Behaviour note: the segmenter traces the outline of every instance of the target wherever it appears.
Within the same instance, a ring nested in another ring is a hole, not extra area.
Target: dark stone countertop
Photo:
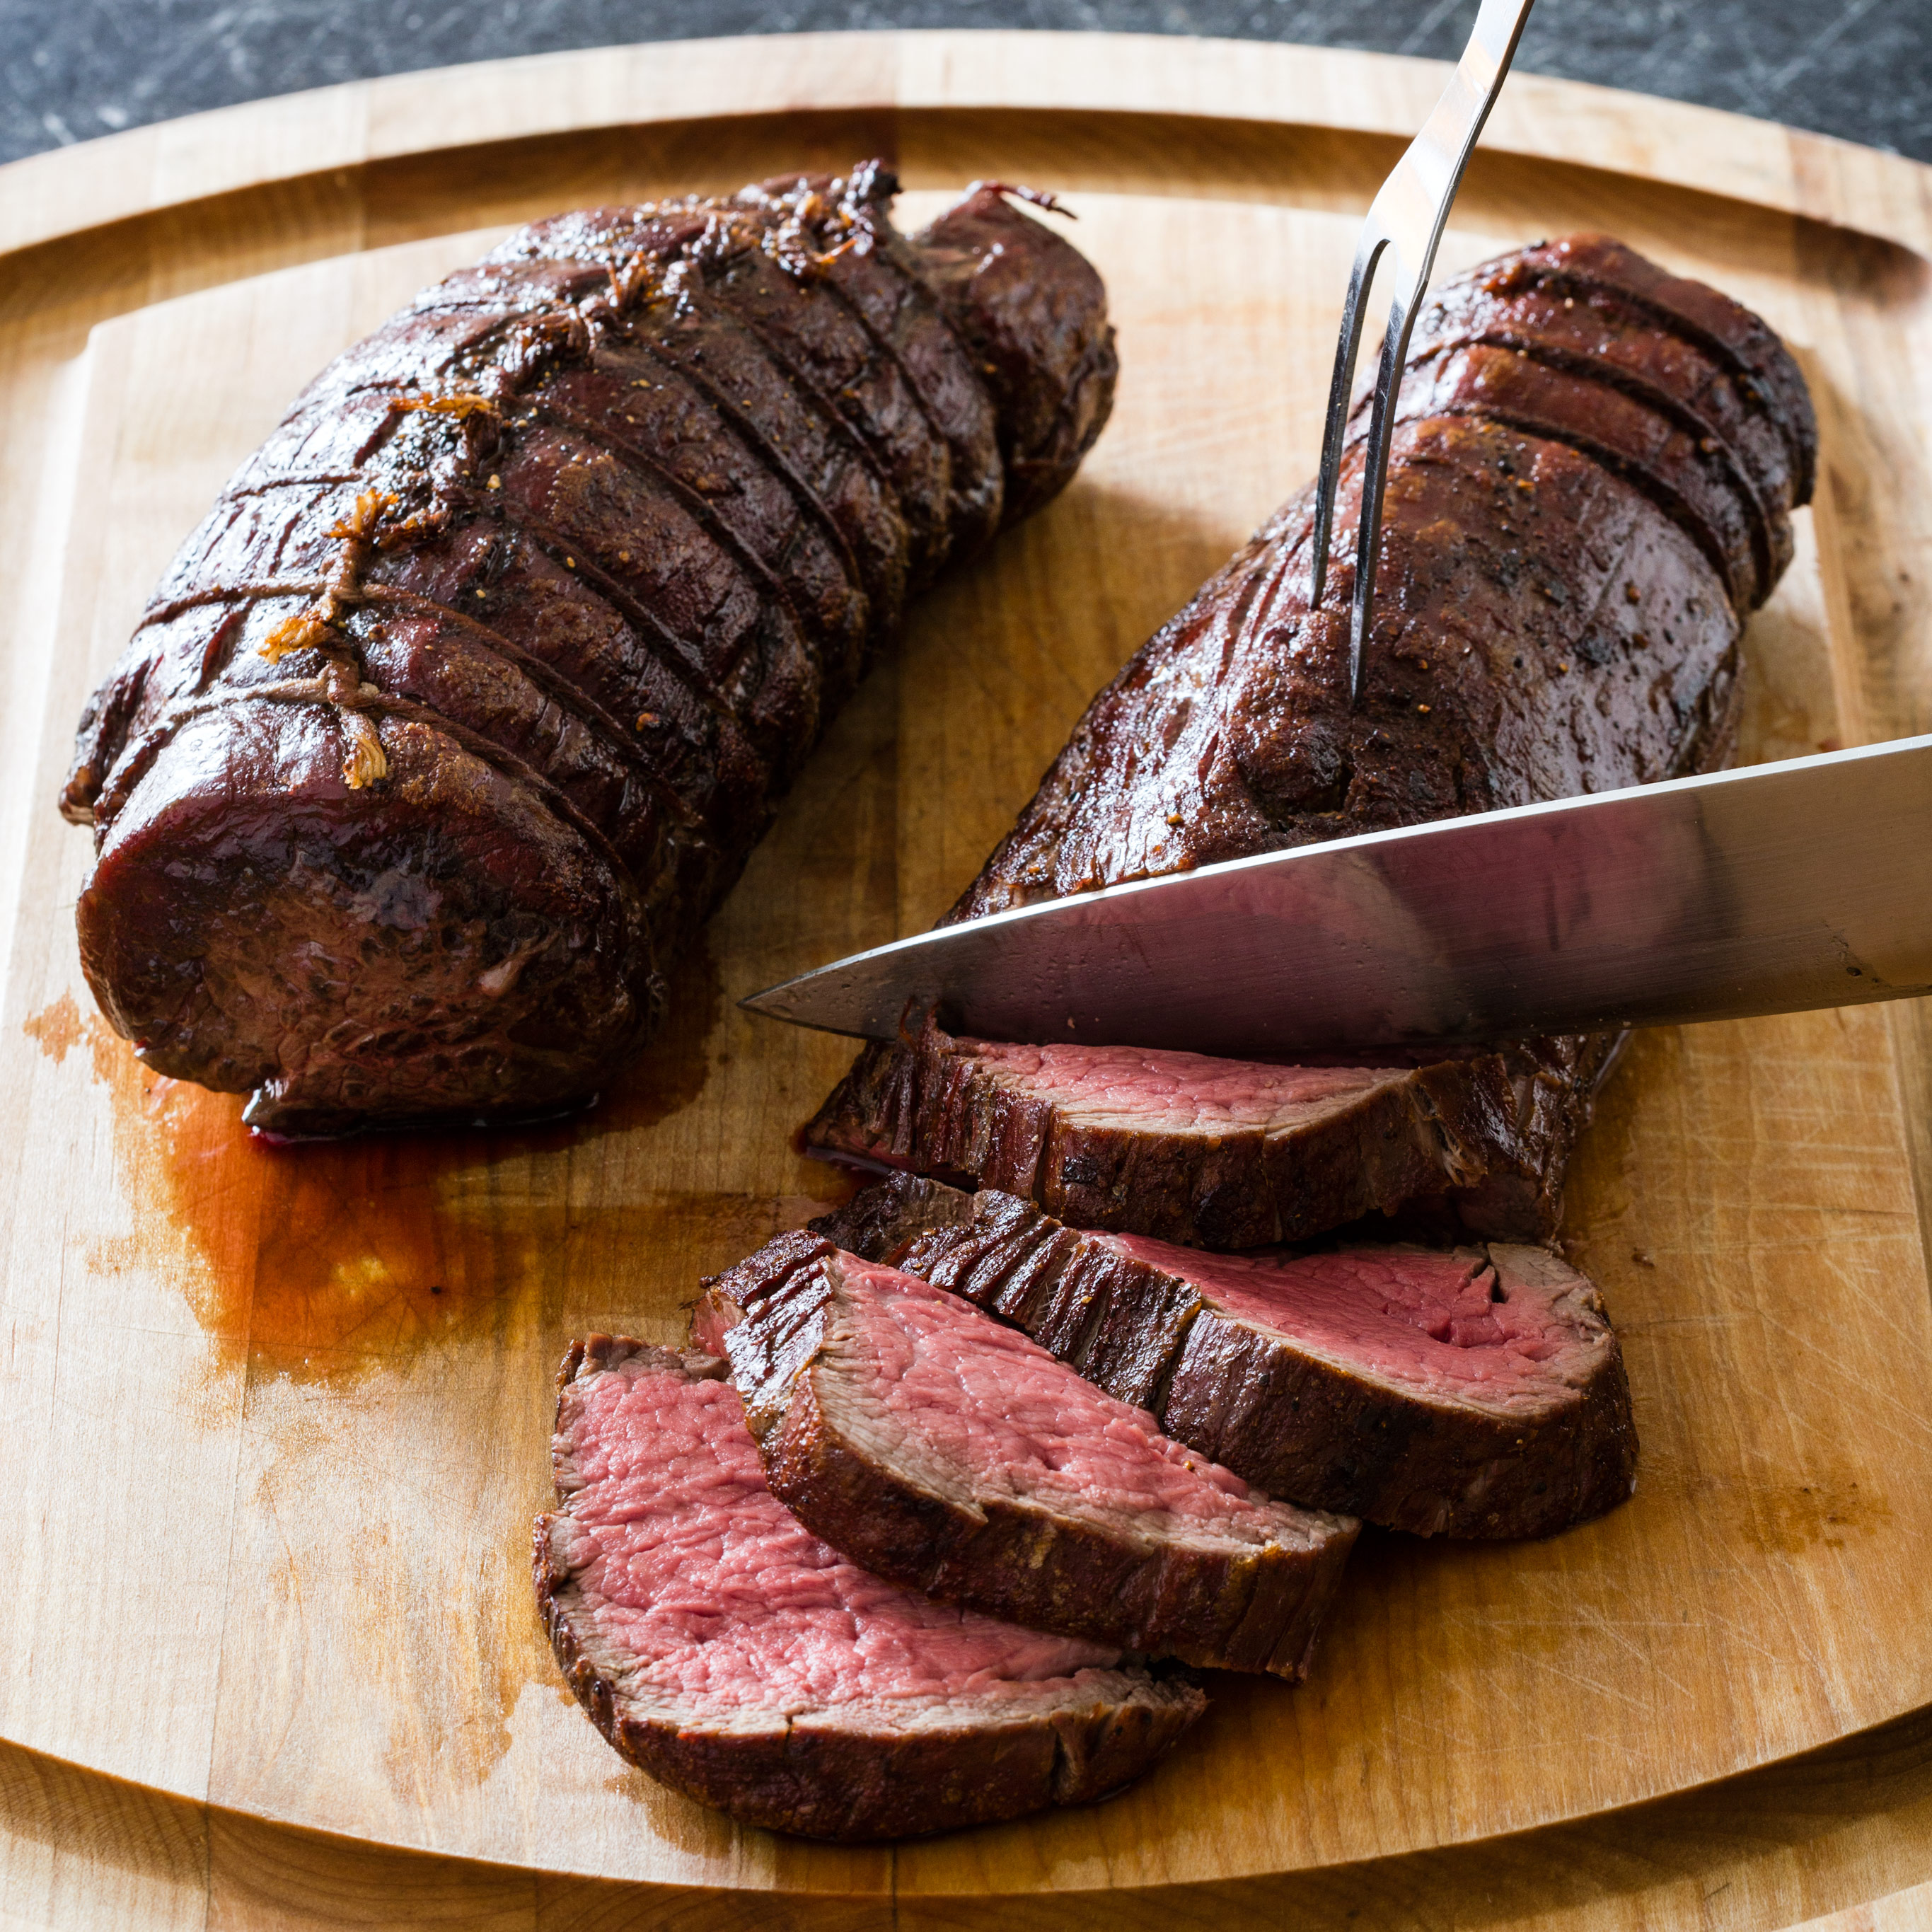
[[[0,161],[186,112],[352,79],[525,53],[656,39],[764,32],[934,26],[1111,30],[1245,38],[1454,57],[1473,16],[1476,0],[799,0],[772,7],[741,0],[0,0]],[[1519,64],[1528,70],[1636,89],[1793,123],[1932,161],[1932,17],[1925,0],[1543,0],[1526,32]]]

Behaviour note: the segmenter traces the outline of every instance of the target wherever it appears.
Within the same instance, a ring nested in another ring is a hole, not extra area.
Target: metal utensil
[[[1311,610],[1321,604],[1351,396],[1367,301],[1377,267],[1385,252],[1391,254],[1396,285],[1388,311],[1372,405],[1364,470],[1350,633],[1350,702],[1359,706],[1366,646],[1372,614],[1375,572],[1394,406],[1415,317],[1425,292],[1448,216],[1468,162],[1510,65],[1534,0],[1484,0],[1457,68],[1430,117],[1378,190],[1365,219],[1352,266],[1328,398],[1311,544]]]
[[[838,962],[746,1000],[754,1011],[835,1031],[891,1038],[910,1002],[938,1006],[960,1030],[998,1038],[1166,1046],[1239,1056],[1442,1043],[1808,1010],[1932,993],[1932,736],[1855,750],[1366,835],[1143,880],[944,928]]]

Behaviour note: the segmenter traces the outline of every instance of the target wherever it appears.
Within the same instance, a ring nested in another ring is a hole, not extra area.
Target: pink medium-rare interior
[[[971,1040],[958,1044],[990,1072],[1092,1124],[1207,1133],[1286,1129],[1325,1105],[1403,1077],[1407,1068],[1285,1066],[1218,1058],[1188,1052],[1124,1046],[1018,1044]]]
[[[1074,1514],[1127,1511],[1145,1526],[1205,1532],[1250,1544],[1272,1540],[1294,1545],[1314,1540],[1322,1531],[1306,1515],[1252,1492],[1241,1478],[1161,1434],[1149,1414],[1107,1395],[1036,1344],[955,1295],[892,1269],[842,1253],[836,1264],[857,1319],[843,1354],[862,1365],[868,1399],[924,1448],[962,1474],[975,1489],[1006,1490]]]
[[[736,1388],[728,1381],[691,1381],[671,1372],[619,1368],[581,1384],[580,1416],[572,1432],[581,1486],[570,1502],[579,1587],[607,1633],[637,1660],[641,1689],[709,1697],[742,1707],[832,1706],[857,1700],[998,1695],[1003,1685],[1033,1684],[1118,1664],[1119,1652],[1090,1643],[1043,1634],[940,1604],[868,1574],[811,1534],[767,1490]],[[580,1539],[588,1538],[595,1551],[585,1562]]]
[[[1574,1321],[1557,1311],[1554,1292],[1518,1283],[1501,1302],[1492,1298],[1499,1280],[1493,1264],[1474,1252],[1345,1250],[1298,1256],[1210,1254],[1138,1235],[1091,1236],[1190,1282],[1206,1300],[1240,1318],[1259,1323],[1346,1363],[1413,1387],[1488,1401],[1543,1394],[1565,1379],[1563,1361],[1596,1346],[1580,1338]]]

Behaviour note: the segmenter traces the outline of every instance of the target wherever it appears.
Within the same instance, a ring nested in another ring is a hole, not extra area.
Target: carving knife
[[[743,1000],[752,1011],[838,1033],[892,1038],[908,1008],[933,1007],[953,1030],[994,1039],[1129,1044],[1254,1057],[1458,1042],[1807,1010],[1932,993],[1932,736],[1359,836],[1115,886],[940,928],[808,971]]]

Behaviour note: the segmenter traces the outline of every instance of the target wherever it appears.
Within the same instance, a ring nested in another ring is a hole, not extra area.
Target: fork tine
[[[1350,614],[1348,698],[1352,710],[1360,706],[1369,629],[1372,620],[1374,585],[1382,518],[1384,488],[1398,403],[1401,376],[1421,289],[1399,285],[1390,302],[1383,338],[1364,455],[1357,538],[1355,578]]]
[[[1364,314],[1376,267],[1389,238],[1378,230],[1372,208],[1358,246],[1348,290],[1327,406],[1312,536],[1310,610],[1318,608],[1324,590],[1328,550],[1348,416],[1362,332]]]
[[[1534,0],[1483,0],[1460,60],[1435,109],[1378,190],[1365,219],[1352,272],[1328,398],[1312,538],[1310,610],[1318,608],[1326,586],[1328,556],[1352,383],[1367,298],[1376,265],[1384,250],[1393,249],[1399,279],[1384,332],[1365,454],[1350,621],[1349,701],[1352,710],[1360,704],[1366,644],[1372,626],[1383,492],[1400,383],[1414,320],[1425,293],[1448,213],[1468,161],[1509,70]]]

